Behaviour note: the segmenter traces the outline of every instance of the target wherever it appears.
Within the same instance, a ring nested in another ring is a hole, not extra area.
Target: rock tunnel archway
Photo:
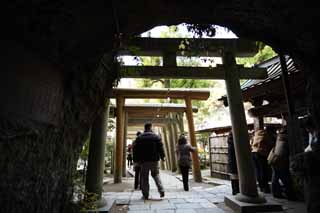
[[[3,24],[4,28],[2,44],[4,57],[1,82],[4,87],[0,91],[1,102],[0,111],[1,120],[0,145],[0,204],[6,212],[18,212],[23,209],[35,212],[65,212],[72,193],[72,178],[73,170],[83,139],[97,114],[101,112],[104,99],[116,77],[115,68],[112,63],[112,52],[115,42],[115,33],[120,32],[126,35],[136,35],[157,25],[185,23],[216,24],[228,27],[240,37],[261,41],[284,53],[291,55],[307,76],[309,98],[316,120],[320,120],[320,90],[317,70],[320,64],[317,57],[319,50],[319,36],[313,23],[319,23],[320,17],[316,5],[305,6],[303,1],[250,1],[211,1],[207,0],[197,4],[192,1],[185,2],[160,0],[152,1],[114,1],[84,2],[44,1],[22,2],[17,1],[5,4],[3,8],[9,14]],[[105,53],[107,69],[99,69],[99,63]]]

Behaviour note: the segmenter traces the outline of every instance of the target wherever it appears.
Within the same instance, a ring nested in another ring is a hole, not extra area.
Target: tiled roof
[[[267,68],[268,77],[265,79],[261,80],[249,79],[242,83],[241,88],[244,91],[250,88],[256,87],[257,86],[262,85],[273,80],[280,78],[281,74],[281,67],[280,60],[278,56],[274,57],[255,66],[255,67],[262,68]],[[288,56],[285,56],[287,64],[288,73],[289,75],[292,73],[300,71],[295,67],[293,60]]]

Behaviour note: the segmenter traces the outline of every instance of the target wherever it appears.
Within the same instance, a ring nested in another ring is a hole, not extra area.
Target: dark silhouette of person
[[[140,180],[141,166],[137,159],[138,159],[137,154],[135,147],[136,143],[136,139],[135,139],[132,144],[133,161],[134,165],[135,178],[134,181],[134,189],[137,189],[141,187]],[[136,134],[137,138],[141,135],[141,133],[139,130]]]
[[[232,194],[235,195],[240,192],[239,185],[239,180],[237,167],[235,151],[234,144],[233,135],[231,130],[228,135],[227,141],[228,147],[228,172],[230,177],[232,190]]]
[[[159,173],[159,160],[165,160],[165,155],[161,138],[156,134],[152,130],[152,124],[147,122],[144,126],[144,132],[140,136],[136,138],[135,149],[135,159],[141,166],[141,172],[140,179],[142,194],[144,199],[149,199],[149,173],[151,170],[151,175],[154,180],[161,198],[162,196],[163,198],[165,194],[163,185],[162,185]]]
[[[269,171],[269,167],[268,163],[267,158],[274,144],[273,140],[272,142],[272,137],[268,131],[263,129],[260,129],[255,131],[253,140],[252,141],[251,146],[251,150],[257,178],[259,187],[262,192],[266,193],[270,193],[271,191],[268,183]]]
[[[320,162],[320,147],[319,136],[320,132],[317,120],[314,120],[314,116],[309,115],[303,123],[304,127],[308,134],[307,146],[304,151],[304,152],[296,154],[290,159],[290,169],[296,176],[300,176],[303,180],[304,184],[304,196],[307,209],[307,213],[316,213],[320,212],[320,172],[319,168]]]
[[[196,150],[196,148],[188,144],[187,141],[186,137],[183,135],[181,135],[178,140],[178,144],[176,148],[177,155],[178,159],[178,163],[182,176],[183,183],[184,189],[185,191],[189,191],[188,178],[189,174],[189,170],[191,167],[191,161],[190,152],[195,152]]]
[[[127,148],[127,164],[128,168],[131,168],[132,164],[133,165],[132,146],[130,143]]]
[[[272,177],[272,193],[274,197],[279,198],[285,198],[282,193],[282,188],[279,182],[280,181],[280,179],[283,184],[285,190],[285,194],[289,200],[296,200],[295,194],[293,188],[293,183],[289,169],[289,151],[288,136],[287,129],[284,125],[284,127],[280,129],[279,133],[278,133],[274,149],[274,159],[271,163],[272,168],[273,172]]]

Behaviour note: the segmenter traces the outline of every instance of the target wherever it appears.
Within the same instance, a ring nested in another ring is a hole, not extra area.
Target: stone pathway
[[[222,185],[214,184],[203,184],[194,183],[191,179],[190,184],[190,191],[186,192],[183,189],[182,182],[179,180],[181,176],[165,171],[161,171],[161,179],[165,188],[165,197],[161,199],[157,191],[156,186],[151,176],[149,177],[150,189],[150,193],[149,200],[143,200],[142,197],[141,191],[135,191],[129,188],[122,192],[107,192],[103,193],[103,197],[107,200],[108,203],[113,203],[116,207],[116,212],[141,213],[208,213],[218,213],[227,212],[233,213],[233,211],[224,205],[224,196],[231,195],[231,189],[229,181],[219,180],[217,181]],[[267,195],[267,199],[275,202],[279,202],[283,205],[284,211],[282,212],[288,212],[292,213],[296,212],[302,213],[306,212],[305,209],[304,204],[300,202],[289,202],[286,200],[273,199],[271,195]],[[205,178],[206,182],[214,182],[216,179]]]

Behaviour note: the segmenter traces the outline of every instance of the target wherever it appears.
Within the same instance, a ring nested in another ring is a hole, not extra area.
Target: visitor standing
[[[183,183],[184,189],[185,191],[189,191],[189,186],[188,182],[189,170],[191,167],[191,159],[190,152],[195,152],[196,150],[196,148],[188,144],[187,141],[186,137],[183,135],[181,135],[178,140],[178,144],[176,150],[178,159],[178,163],[182,176]]]
[[[270,135],[267,130],[262,129],[260,129],[255,131],[253,140],[251,144],[251,150],[257,178],[259,187],[262,192],[266,193],[270,193],[270,188],[268,182],[269,173],[268,170],[268,163],[267,158],[271,149],[272,149],[273,145],[272,139]]]
[[[164,197],[165,193],[161,181],[159,173],[159,160],[165,160],[165,156],[162,141],[160,137],[152,131],[152,124],[147,122],[144,126],[144,132],[138,137],[136,139],[135,147],[136,161],[141,163],[141,186],[142,194],[144,199],[149,199],[149,171],[151,171],[151,175],[156,183],[160,197]]]
[[[136,139],[135,139],[132,144],[132,148],[133,158],[134,167],[133,168],[135,173],[134,182],[134,189],[142,188],[141,187],[140,180],[141,166],[141,162],[138,162],[138,159],[135,147],[136,143]],[[139,130],[136,134],[137,139],[141,134],[141,133]]]
[[[297,200],[293,188],[293,184],[289,168],[289,152],[288,135],[286,125],[278,131],[276,142],[274,147],[269,154],[268,161],[272,168],[272,193],[274,197],[279,198],[285,198],[282,192],[282,188],[279,181],[283,184],[286,197],[290,200]]]
[[[131,167],[133,164],[132,150],[132,146],[130,143],[127,148],[127,164],[128,168],[132,168]]]
[[[320,133],[319,126],[311,115],[309,115],[304,123],[304,127],[309,134],[308,145],[304,152],[297,154],[292,158],[291,165],[291,170],[297,175],[301,176],[304,181],[304,193],[307,210],[308,213],[316,213],[320,212],[320,172],[319,168],[320,162],[320,150],[319,135]]]

